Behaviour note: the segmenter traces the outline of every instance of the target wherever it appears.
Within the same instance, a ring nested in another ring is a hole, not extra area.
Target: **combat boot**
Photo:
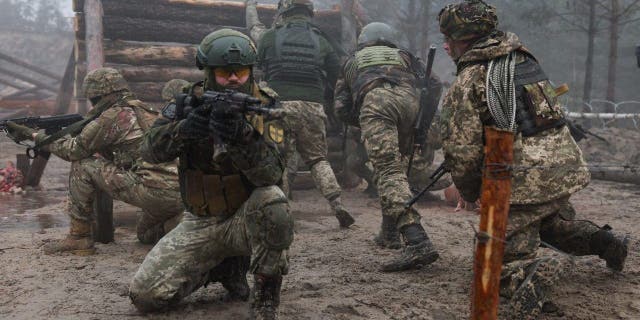
[[[60,252],[69,252],[76,255],[91,255],[95,253],[94,241],[91,235],[91,226],[90,222],[77,219],[71,217],[70,224],[70,230],[68,235],[63,239],[48,243],[43,246],[43,250],[45,254],[52,254]]]
[[[353,224],[355,220],[346,209],[342,204],[340,197],[338,197],[330,201],[331,207],[336,217],[339,222],[341,228],[347,228]]]
[[[405,240],[406,245],[400,257],[382,266],[381,271],[386,272],[395,272],[413,269],[419,269],[434,262],[439,258],[439,254],[435,249],[424,229],[420,224],[411,224],[405,226],[400,230]]]
[[[526,270],[527,277],[520,285],[513,294],[509,300],[504,319],[521,320],[531,320],[538,319],[543,307],[546,296],[546,290],[541,284],[539,274],[535,271],[539,264],[535,263]]]
[[[592,246],[601,259],[605,260],[608,268],[617,271],[622,271],[628,254],[628,249],[630,238],[628,235],[617,235],[609,230],[603,229],[595,233],[591,240]]]
[[[400,234],[397,229],[397,225],[394,218],[395,217],[384,215],[383,214],[381,228],[378,235],[374,237],[374,241],[379,247],[384,248],[393,249],[397,249],[401,248]]]
[[[220,282],[227,291],[227,294],[224,300],[229,301],[247,301],[250,295],[250,289],[246,277],[250,264],[250,257],[246,256],[240,256],[236,257],[231,257],[227,258],[217,266],[209,272],[209,278],[207,284],[211,282]]]
[[[278,320],[277,311],[280,301],[280,293],[282,282],[282,276],[273,277],[269,277],[261,275],[255,275],[255,281],[251,304],[251,319],[258,320]]]

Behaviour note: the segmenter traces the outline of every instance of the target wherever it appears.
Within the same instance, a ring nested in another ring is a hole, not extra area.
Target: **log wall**
[[[196,45],[209,33],[222,28],[229,27],[246,33],[245,26],[245,7],[243,2],[204,0],[110,0],[101,2],[102,37],[104,65],[120,70],[136,95],[145,102],[156,104],[161,103],[160,92],[165,82],[175,78],[196,81],[202,79],[202,72],[195,67]],[[84,102],[82,95],[82,81],[89,67],[87,62],[97,60],[91,53],[87,53],[90,35],[87,31],[88,10],[93,6],[86,3],[94,0],[73,0],[73,7],[76,14],[74,21],[76,38],[74,54],[76,65],[74,95],[81,109]],[[328,34],[340,39],[341,29],[341,16],[339,10],[317,11],[314,22]],[[276,14],[276,6],[259,5],[258,9],[261,21],[267,25],[271,24]]]

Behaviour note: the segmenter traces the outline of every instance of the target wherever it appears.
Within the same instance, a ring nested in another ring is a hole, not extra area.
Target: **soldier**
[[[383,266],[382,271],[398,271],[421,267],[437,260],[438,254],[420,223],[420,215],[415,209],[405,210],[404,203],[413,197],[406,177],[407,165],[406,157],[411,151],[411,139],[418,112],[417,74],[423,69],[417,58],[405,50],[398,48],[394,41],[398,39],[398,35],[389,25],[375,22],[364,27],[358,39],[359,50],[345,64],[336,88],[336,111],[339,118],[347,124],[361,128],[362,136],[368,156],[374,167],[374,178],[379,192],[383,216],[380,233],[375,240],[378,245],[385,247],[395,247],[399,241],[398,229],[405,239],[406,247],[399,259]]]
[[[327,116],[324,110],[326,86],[334,87],[339,69],[339,59],[332,46],[321,31],[311,24],[310,20],[314,13],[313,3],[309,0],[282,0],[277,7],[281,20],[275,27],[263,32],[258,31],[265,28],[258,20],[254,1],[247,1],[247,28],[255,35],[259,36],[258,45],[258,57],[259,67],[264,74],[264,79],[280,96],[285,113],[285,122],[288,130],[287,153],[286,157],[288,165],[287,185],[284,191],[289,192],[290,184],[298,168],[290,165],[296,163],[294,158],[296,150],[302,159],[310,168],[312,177],[316,186],[330,203],[332,209],[341,227],[345,228],[356,222],[341,202],[341,190],[334,173],[327,159],[327,147],[326,130]]]
[[[612,270],[622,271],[627,254],[629,238],[612,233],[608,227],[600,228],[588,221],[574,220],[575,213],[569,201],[571,195],[589,184],[590,176],[581,152],[571,135],[553,87],[535,58],[522,44],[515,34],[497,30],[498,20],[494,8],[479,0],[474,0],[446,6],[439,14],[440,31],[445,35],[445,48],[457,66],[457,78],[444,99],[441,122],[446,165],[464,200],[472,204],[479,198],[484,155],[483,134],[485,125],[515,131],[514,154],[514,168],[513,177],[501,289],[501,295],[509,301],[506,319],[534,319],[539,313],[551,286],[564,270],[563,259],[551,255],[539,256],[538,247],[543,241],[565,252],[577,255],[599,255]],[[514,97],[502,100],[497,96]]]
[[[191,85],[188,81],[180,79],[172,79],[166,83],[163,87],[161,94],[162,100],[169,103],[174,99],[177,94],[183,93],[184,89]]]
[[[43,248],[45,253],[49,254],[68,251],[77,254],[91,254],[95,253],[94,242],[91,236],[91,223],[93,212],[93,202],[97,189],[107,193],[113,198],[141,208],[143,212],[137,223],[137,237],[142,243],[149,244],[155,243],[169,230],[170,220],[180,214],[184,209],[180,200],[176,165],[152,165],[142,160],[139,150],[143,135],[158,115],[156,111],[135,98],[121,74],[113,68],[100,68],[90,72],[84,79],[84,94],[94,107],[85,118],[81,132],[73,137],[64,137],[59,134],[48,136],[43,133],[37,133],[34,129],[10,123],[11,134],[23,140],[29,139],[33,140],[44,149],[65,160],[72,162],[69,189],[69,204],[70,228],[69,235],[63,240],[46,244]]]
[[[176,104],[169,104],[163,111],[164,118],[159,119],[149,131],[142,148],[147,159],[155,164],[179,158],[180,187],[187,211],[182,222],[150,251],[133,279],[130,289],[130,297],[135,306],[142,311],[157,311],[172,306],[202,286],[212,281],[220,281],[229,292],[228,298],[246,300],[250,294],[245,274],[249,269],[254,275],[255,283],[251,305],[252,316],[256,319],[276,319],[282,278],[288,271],[288,249],[293,239],[293,221],[289,211],[288,200],[277,184],[281,181],[284,165],[275,145],[270,141],[282,142],[282,131],[273,124],[264,124],[259,116],[245,117],[239,113],[228,112],[235,106],[226,101],[219,101],[209,115],[203,107],[194,108],[185,119],[178,118]],[[254,81],[252,67],[256,60],[256,50],[252,40],[235,30],[221,29],[206,36],[198,47],[196,60],[199,68],[204,70],[205,80],[194,85],[189,91],[197,97],[207,90],[222,91],[229,89],[255,96],[267,103],[273,102],[273,95],[258,87]],[[212,133],[226,144],[226,153],[215,149]]]

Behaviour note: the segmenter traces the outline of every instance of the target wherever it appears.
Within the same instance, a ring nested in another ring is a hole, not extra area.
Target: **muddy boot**
[[[413,269],[419,269],[436,261],[439,257],[439,255],[435,249],[424,229],[420,224],[412,224],[403,227],[401,231],[406,243],[406,246],[399,258],[383,265],[380,271],[387,272],[395,272]]]
[[[401,249],[400,234],[396,225],[394,217],[383,215],[382,220],[381,228],[378,235],[374,237],[374,241],[378,246],[382,248],[395,249]]]
[[[339,222],[341,228],[347,228],[353,224],[355,220],[349,213],[343,205],[342,205],[340,197],[330,201],[331,207],[335,215]]]
[[[509,301],[504,319],[523,320],[537,319],[542,311],[544,303],[546,299],[546,291],[541,284],[540,286],[538,275],[537,273],[531,274],[530,273],[536,270],[528,270],[529,275],[513,294]]]
[[[617,235],[609,230],[603,229],[594,234],[591,241],[592,242],[592,246],[601,259],[605,260],[608,268],[617,271],[622,271],[624,268],[625,261],[628,254],[628,249],[630,238],[629,236]]]
[[[60,252],[69,252],[76,255],[91,255],[95,253],[94,241],[91,235],[91,226],[90,222],[71,218],[70,225],[70,231],[66,238],[45,244],[43,250],[45,254],[52,254]]]
[[[254,290],[252,296],[250,318],[256,320],[278,320],[277,311],[280,301],[280,293],[282,281],[282,276],[274,277],[268,277],[261,275],[255,275],[255,281]]]

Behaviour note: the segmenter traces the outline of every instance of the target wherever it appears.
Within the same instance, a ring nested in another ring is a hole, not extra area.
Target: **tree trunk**
[[[426,61],[428,53],[428,49],[430,46],[429,40],[429,36],[431,17],[431,7],[433,1],[429,0],[422,1],[421,34],[422,32],[421,40],[421,44],[420,51],[418,55],[420,57],[425,61]]]
[[[358,27],[353,10],[355,0],[341,0],[342,27],[342,38],[341,40],[343,47],[347,53],[355,52],[357,40],[357,31]]]
[[[418,49],[417,39],[420,37],[417,34],[419,22],[418,19],[419,15],[418,11],[416,7],[416,0],[409,0],[408,5],[408,9],[407,11],[408,15],[405,21],[405,28],[407,32],[407,37],[409,45],[409,49],[411,53],[416,54]]]
[[[103,36],[103,19],[102,2],[99,0],[85,0],[85,7],[84,5],[85,13],[86,35],[85,42],[86,40],[87,66],[87,72],[103,67],[104,63]]]
[[[596,31],[596,20],[595,16],[596,12],[596,0],[589,0],[589,24],[587,33],[588,39],[587,57],[585,64],[585,75],[583,93],[583,103],[589,103],[591,100],[593,76],[593,67],[594,52]],[[585,104],[583,107],[583,111],[587,112],[590,111]]]
[[[606,98],[610,101],[615,102],[615,92],[617,67],[619,27],[620,17],[620,0],[611,0],[610,34],[609,62],[608,71],[607,93]],[[614,106],[609,106],[607,112],[615,112]]]

